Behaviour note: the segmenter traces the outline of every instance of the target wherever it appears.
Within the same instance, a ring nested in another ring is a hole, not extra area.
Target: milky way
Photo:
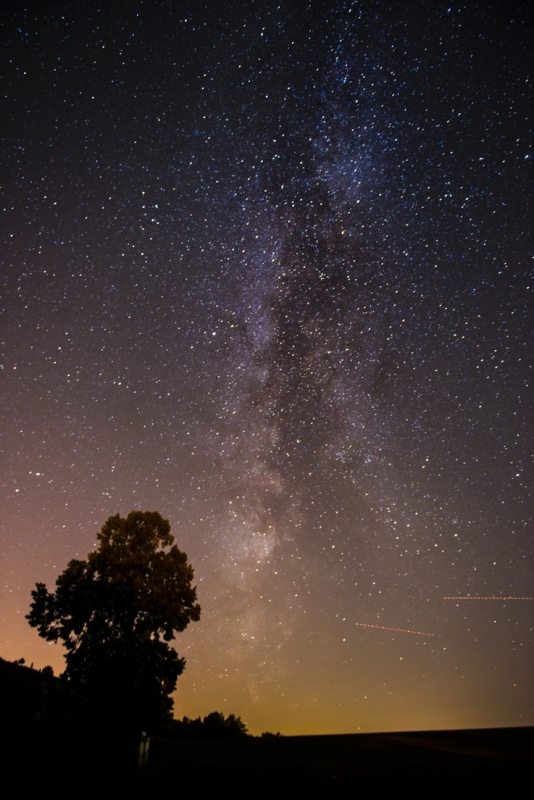
[[[106,517],[138,508],[162,512],[195,568],[203,617],[176,641],[188,664],[176,694],[176,713],[196,716],[217,709],[242,715],[255,733],[270,727],[287,733],[532,724],[532,609],[508,600],[532,596],[528,397],[531,296],[531,84],[529,79],[530,15],[525,3],[478,6],[409,2],[399,10],[384,2],[175,4],[138,1],[128,7],[56,3],[4,17],[2,238],[3,524],[2,618],[4,656],[62,668],[61,652],[41,642],[23,621],[35,581],[52,583],[70,558],[85,557]],[[503,601],[481,604],[445,602],[476,595]]]

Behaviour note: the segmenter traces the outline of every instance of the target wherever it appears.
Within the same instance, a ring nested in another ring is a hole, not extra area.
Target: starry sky
[[[1,120],[0,382],[2,387],[0,466],[2,488],[0,614],[2,657],[63,670],[62,647],[45,643],[25,621],[34,582],[53,583],[71,558],[85,558],[106,518],[136,509],[160,511],[194,567],[202,617],[175,641],[188,663],[175,695],[175,715],[199,716],[217,710],[242,716],[254,734],[268,729],[288,734],[477,727],[533,724],[533,599],[444,600],[448,597],[533,598],[530,343],[532,336],[532,18],[526,2],[325,1],[298,0],[75,2],[15,3],[2,17]]]

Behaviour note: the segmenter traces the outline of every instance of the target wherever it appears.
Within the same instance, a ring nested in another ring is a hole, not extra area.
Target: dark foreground
[[[79,796],[109,795],[109,791],[134,798],[155,796],[162,791],[182,796],[186,791],[199,798],[268,797],[275,791],[279,797],[302,797],[306,791],[315,796],[320,792],[325,797],[361,797],[364,790],[415,791],[417,796],[428,793],[451,791],[465,798],[470,790],[479,795],[486,790],[492,796],[501,791],[508,797],[522,796],[532,780],[534,761],[534,727],[481,730],[262,738],[246,737],[230,739],[164,739],[152,743],[148,767],[142,770],[120,768],[119,750],[108,746],[98,755],[72,741],[71,750],[49,743],[50,747],[21,747],[20,741],[10,756],[3,747],[2,770],[4,778],[13,770],[20,790],[43,792],[46,788],[67,789]]]
[[[174,738],[180,726],[169,726],[168,735],[152,742],[148,766],[142,770],[136,769],[136,744],[102,722],[83,697],[58,678],[0,659],[0,768],[5,785],[13,784],[22,795],[41,795],[51,788],[55,796],[109,796],[110,790],[129,797],[150,797],[162,790],[181,796],[189,790],[199,797],[266,797],[275,792],[282,797],[323,794],[327,797],[361,797],[362,790],[414,790],[418,794],[451,791],[465,798],[469,791],[494,795],[500,790],[508,797],[523,796],[531,785],[534,765],[534,727],[457,731],[288,737]]]
[[[162,740],[153,753],[149,768],[134,775],[117,776],[121,787],[141,793],[163,789],[174,791],[202,791],[201,796],[231,796],[263,796],[275,790],[282,795],[297,792],[325,790],[325,797],[337,796],[356,797],[364,789],[414,789],[434,791],[452,790],[464,797],[468,791],[509,791],[530,785],[534,763],[534,727],[504,729],[386,734],[370,734],[288,737],[278,739]]]

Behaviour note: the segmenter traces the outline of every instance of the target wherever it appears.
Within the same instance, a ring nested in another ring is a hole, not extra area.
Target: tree
[[[213,712],[203,718],[203,736],[207,738],[230,738],[248,735],[245,723],[242,722],[241,718],[231,714],[226,718],[219,712]]]
[[[226,719],[221,712],[212,712],[203,718],[191,719],[186,716],[181,720],[174,719],[168,721],[165,727],[165,735],[174,738],[231,738],[248,736],[246,724],[240,718],[231,713]]]
[[[36,584],[28,618],[30,626],[37,628],[40,636],[51,642],[62,641],[67,651],[65,677],[84,692],[99,711],[102,719],[137,735],[141,729],[152,731],[170,714],[173,704],[170,695],[176,687],[177,678],[184,670],[185,662],[169,644],[176,633],[184,630],[190,622],[200,620],[200,607],[197,603],[196,587],[192,587],[193,570],[187,561],[187,556],[174,545],[169,523],[156,512],[132,511],[125,520],[118,515],[109,518],[98,535],[99,547],[84,560],[72,560],[56,582],[56,592],[50,593],[44,583]]]

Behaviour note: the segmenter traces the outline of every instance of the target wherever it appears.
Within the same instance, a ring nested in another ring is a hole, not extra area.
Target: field
[[[469,790],[518,790],[531,776],[534,763],[534,727],[484,730],[368,734],[216,740],[162,740],[153,750],[149,768],[125,779],[133,789],[203,790],[221,794],[263,794],[268,791],[325,791],[327,796],[355,796],[360,789],[379,789],[460,790],[464,797]]]

